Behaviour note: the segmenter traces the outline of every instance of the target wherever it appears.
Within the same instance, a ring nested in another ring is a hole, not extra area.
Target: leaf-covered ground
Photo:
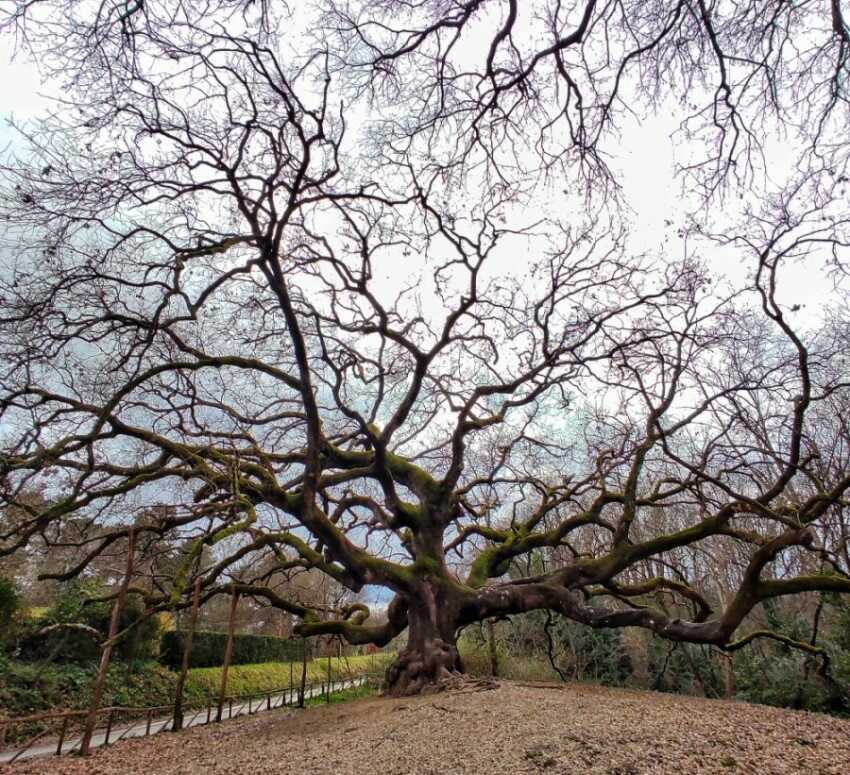
[[[224,724],[122,743],[97,753],[89,759],[45,759],[0,768],[0,775],[79,773],[91,775],[194,773],[309,773],[313,775],[396,775],[558,773],[623,775],[645,773],[730,773],[846,775],[850,761],[850,721],[819,715],[746,704],[578,685],[559,687],[503,683],[493,690],[469,684],[460,690],[412,699],[375,698],[293,712],[273,712]]]

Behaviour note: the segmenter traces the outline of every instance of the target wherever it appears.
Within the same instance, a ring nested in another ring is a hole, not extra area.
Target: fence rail
[[[0,719],[0,764],[38,756],[67,754],[79,749],[85,720],[89,710],[71,710]],[[229,695],[225,697],[222,718],[227,719],[282,707],[303,706],[305,700],[318,697],[328,700],[334,692],[374,683],[374,677],[368,674],[353,675],[349,674],[328,681],[305,685],[303,695],[300,687],[292,685],[268,691]],[[173,704],[141,707],[109,706],[97,710],[98,719],[106,719],[97,728],[93,745],[105,746],[126,738],[141,737],[172,729],[174,724]],[[210,697],[201,702],[186,702],[183,711],[183,727],[204,725],[215,722],[219,699]],[[28,726],[32,731],[22,742],[19,735],[12,734],[16,729],[26,735]]]

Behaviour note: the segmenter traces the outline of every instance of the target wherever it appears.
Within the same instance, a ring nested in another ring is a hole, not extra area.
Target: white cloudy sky
[[[681,222],[683,202],[678,184],[673,177],[673,160],[674,146],[669,137],[676,127],[676,119],[670,113],[639,124],[636,118],[622,124],[624,141],[611,165],[623,172],[621,180],[626,200],[634,210],[633,248],[666,253],[669,257],[682,249],[675,236],[676,225]],[[22,146],[7,121],[13,116],[18,122],[34,119],[50,106],[50,84],[42,82],[37,67],[22,55],[14,56],[14,41],[9,35],[0,36],[0,83],[4,84],[0,106],[0,151],[3,155]],[[790,303],[801,304],[800,322],[815,323],[831,296],[831,283],[821,272],[813,271],[811,266],[787,267],[783,277],[785,294]],[[732,254],[717,253],[711,257],[712,269],[716,274],[727,277],[736,284],[742,281],[747,268]],[[672,227],[665,223],[668,219],[674,221]],[[782,158],[772,160],[781,164]]]
[[[8,36],[0,36],[0,83],[4,84],[2,92],[2,104],[3,123],[0,129],[0,141],[5,148],[12,136],[6,121],[12,115],[18,118],[27,118],[35,116],[49,104],[42,94],[48,92],[47,88],[41,84],[36,67],[19,57],[12,61],[13,49],[13,40]]]

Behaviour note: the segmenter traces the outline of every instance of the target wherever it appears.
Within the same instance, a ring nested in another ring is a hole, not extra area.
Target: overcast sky
[[[641,124],[637,118],[623,117],[621,124],[623,141],[617,148],[617,158],[611,160],[613,169],[621,171],[625,201],[632,206],[634,227],[630,247],[676,258],[682,254],[683,246],[676,236],[677,227],[682,224],[688,203],[673,175],[675,146],[671,139],[678,120],[671,110]],[[21,57],[12,63],[13,41],[7,36],[0,36],[0,83],[4,84],[0,110],[3,120],[0,126],[0,149],[4,154],[8,150],[22,147],[6,123],[11,117],[24,122],[35,118],[49,107],[50,84],[42,83],[36,67]],[[783,276],[786,302],[805,306],[797,315],[798,322],[814,324],[830,298],[830,282],[819,269],[808,265],[787,268]],[[715,274],[728,277],[733,284],[740,284],[752,268],[743,265],[735,253],[717,250],[710,253],[711,266]],[[782,166],[781,147],[773,146],[774,162]],[[371,600],[380,601],[386,593],[374,592]]]
[[[674,146],[669,136],[676,128],[676,118],[669,113],[641,123],[634,119],[621,123],[624,141],[611,165],[623,171],[621,180],[626,200],[634,210],[634,225],[631,236],[631,248],[663,253],[670,259],[682,254],[682,244],[676,237],[676,228],[683,221],[684,209],[679,187],[673,176]],[[8,119],[13,116],[18,122],[35,118],[49,107],[50,85],[41,82],[37,67],[19,54],[13,61],[13,39],[4,34],[0,39],[0,83],[4,84],[1,104],[0,147],[4,153],[21,145],[8,125]],[[797,319],[808,324],[816,323],[821,313],[832,298],[830,281],[819,271],[813,271],[811,266],[787,267],[783,276],[784,294],[788,303],[803,305]],[[743,281],[748,270],[732,253],[719,252],[711,257],[712,270],[737,284]]]

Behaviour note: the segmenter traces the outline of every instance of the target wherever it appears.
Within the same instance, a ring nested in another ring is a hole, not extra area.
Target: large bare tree
[[[240,2],[55,2],[11,2],[3,24],[61,89],[50,116],[20,129],[26,144],[3,164],[4,249],[0,386],[2,499],[10,508],[0,536],[0,556],[56,540],[65,519],[86,520],[77,564],[53,576],[70,580],[134,529],[142,540],[180,541],[185,551],[172,578],[134,589],[151,611],[186,606],[198,575],[206,598],[236,590],[300,618],[299,632],[383,645],[406,630],[407,646],[387,673],[390,693],[416,693],[461,670],[456,633],[470,623],[546,608],[593,627],[641,626],[666,638],[735,649],[747,615],[765,599],[814,590],[848,592],[848,320],[838,310],[804,326],[781,284],[786,270],[801,262],[842,282],[847,259],[846,160],[848,30],[840,3],[563,2],[331,2],[309,9]],[[628,113],[681,110],[684,198],[710,209],[746,188],[742,203],[684,223],[674,256],[637,254],[613,167],[606,162]],[[354,593],[374,585],[388,590],[385,621],[360,602],[322,606],[266,582],[276,574],[320,571]],[[560,561],[540,576],[519,575],[523,556],[551,549]],[[723,259],[750,269],[738,282],[720,281],[712,267]],[[711,573],[733,575],[734,595],[718,597]],[[773,167],[771,152],[781,133],[786,162]],[[652,596],[676,598],[675,617]]]

